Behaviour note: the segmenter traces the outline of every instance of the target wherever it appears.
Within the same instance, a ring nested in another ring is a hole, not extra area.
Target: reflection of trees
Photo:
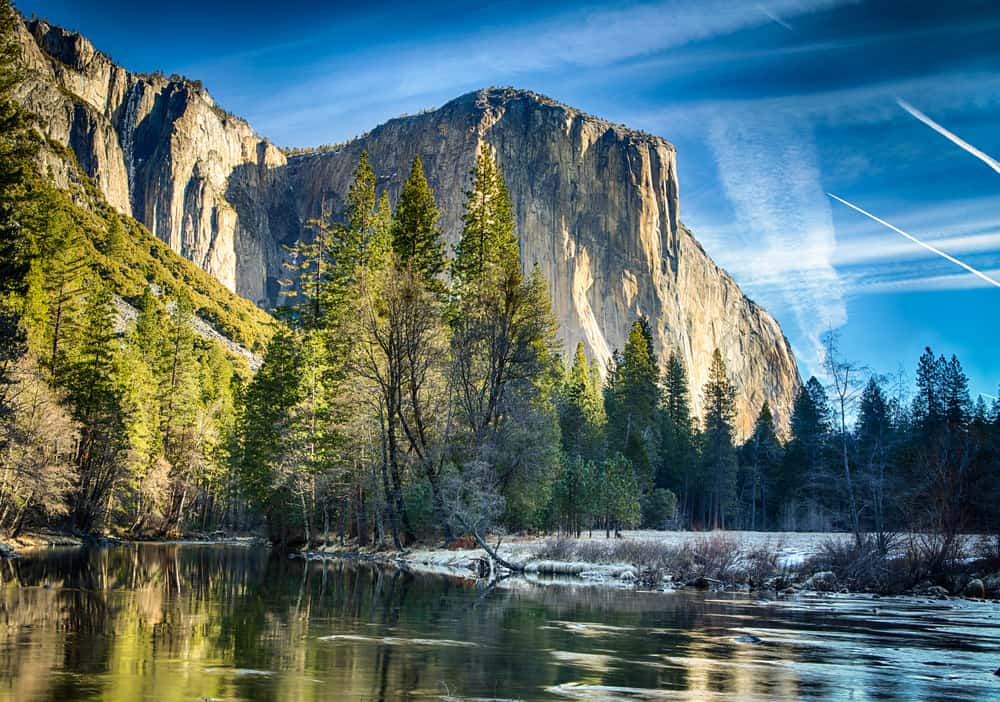
[[[740,608],[695,597],[629,594],[606,588],[516,585],[487,592],[467,581],[441,576],[415,576],[402,570],[348,561],[312,562],[270,555],[266,550],[211,546],[144,545],[101,550],[53,552],[0,564],[0,682],[0,699],[35,700],[76,699],[85,685],[90,698],[120,701],[143,698],[331,699],[396,699],[402,691],[440,693],[445,685],[454,694],[535,698],[545,686],[574,681],[600,685],[751,693],[766,685],[793,692],[798,681],[788,668],[762,669],[731,664],[747,655],[727,635]],[[386,635],[400,639],[441,639],[476,643],[477,647],[385,644]],[[371,640],[322,641],[330,633],[366,637]],[[274,675],[235,674],[231,669],[266,670]],[[607,628],[580,625],[596,621]],[[558,659],[550,651],[567,653]]]

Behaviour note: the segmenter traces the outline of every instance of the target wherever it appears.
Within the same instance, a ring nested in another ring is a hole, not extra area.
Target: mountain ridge
[[[248,122],[223,111],[197,81],[128,72],[92,46],[86,38],[39,20],[25,24],[20,34],[30,78],[21,96],[28,109],[44,117],[46,137],[69,148],[112,206],[146,224],[152,233],[234,291],[266,308],[276,303],[285,245],[305,236],[304,222],[325,212],[340,217],[352,173],[362,150],[368,150],[381,190],[395,202],[414,155],[419,153],[442,210],[441,229],[450,245],[457,243],[463,199],[474,154],[484,142],[494,149],[515,202],[524,268],[539,264],[549,282],[562,339],[568,352],[581,340],[602,366],[623,342],[631,321],[643,314],[651,320],[657,353],[679,352],[688,368],[696,411],[712,351],[718,346],[739,389],[738,428],[745,434],[765,399],[785,426],[801,380],[790,348],[776,320],[743,293],[733,278],[713,262],[680,219],[675,146],[665,139],[596,117],[530,90],[488,87],[458,97],[433,110],[391,119],[335,149],[287,154],[254,131]]]

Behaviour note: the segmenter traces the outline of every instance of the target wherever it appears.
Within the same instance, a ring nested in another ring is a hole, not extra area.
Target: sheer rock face
[[[269,234],[267,216],[257,203],[261,198],[230,197],[226,190],[233,184],[242,193],[267,190],[268,171],[285,166],[285,157],[277,148],[257,136],[247,123],[223,112],[198,84],[179,78],[133,74],[116,65],[80,35],[38,20],[18,28],[27,75],[20,92],[27,107],[43,118],[39,124],[52,141],[71,148],[84,171],[93,178],[107,201],[121,212],[134,216],[174,249],[220,279],[224,284],[249,298],[264,304],[267,274],[280,266],[277,244]],[[66,174],[51,168],[56,184],[65,185]]]
[[[746,434],[766,398],[780,423],[786,426],[800,381],[792,352],[775,319],[745,296],[729,275],[714,264],[680,220],[675,148],[665,140],[614,125],[524,90],[492,89],[465,95],[431,112],[392,120],[341,148],[286,157],[243,122],[219,110],[205,91],[188,81],[127,73],[79,36],[37,21],[22,32],[25,60],[31,71],[23,91],[25,104],[40,115],[49,138],[71,148],[111,204],[141,220],[162,239],[241,294],[267,307],[277,303],[282,245],[308,235],[302,223],[325,212],[340,216],[360,152],[367,149],[381,190],[397,198],[414,156],[419,154],[442,211],[440,226],[450,245],[456,244],[461,230],[460,214],[476,151],[484,141],[494,149],[514,200],[524,268],[539,265],[549,282],[562,339],[569,353],[582,339],[590,355],[605,364],[614,348],[620,348],[635,317],[646,314],[653,328],[655,345],[663,360],[670,349],[680,352],[689,370],[692,400],[698,411],[713,349],[720,348],[738,391],[739,433]]]

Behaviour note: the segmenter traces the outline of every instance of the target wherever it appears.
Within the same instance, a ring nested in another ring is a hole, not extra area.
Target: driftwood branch
[[[477,543],[489,556],[494,562],[511,571],[521,573],[525,569],[524,565],[516,564],[506,560],[497,553],[500,543],[499,539],[496,548],[490,546],[480,533],[478,528],[472,526],[459,515],[459,519],[463,526],[473,537]]]

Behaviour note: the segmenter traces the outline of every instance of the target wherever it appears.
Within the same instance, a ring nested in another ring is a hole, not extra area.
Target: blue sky
[[[714,258],[781,321],[806,375],[818,370],[818,338],[826,328],[840,329],[845,353],[881,373],[905,372],[908,381],[923,346],[960,358],[969,374],[971,391],[995,395],[1000,378],[1000,290],[828,197],[832,192],[996,278],[1000,278],[1000,172],[905,111],[901,99],[990,157],[1000,159],[1000,6],[995,2],[853,2],[845,0],[701,0],[606,4],[522,2],[381,3],[373,8],[310,1],[137,3],[118,0],[20,0],[20,9],[82,32],[130,70],[175,72],[202,80],[223,107],[248,119],[258,132],[281,145],[305,146],[343,141],[399,114],[438,106],[465,92],[493,84],[534,89],[589,112],[663,136],[678,146],[682,217]]]

